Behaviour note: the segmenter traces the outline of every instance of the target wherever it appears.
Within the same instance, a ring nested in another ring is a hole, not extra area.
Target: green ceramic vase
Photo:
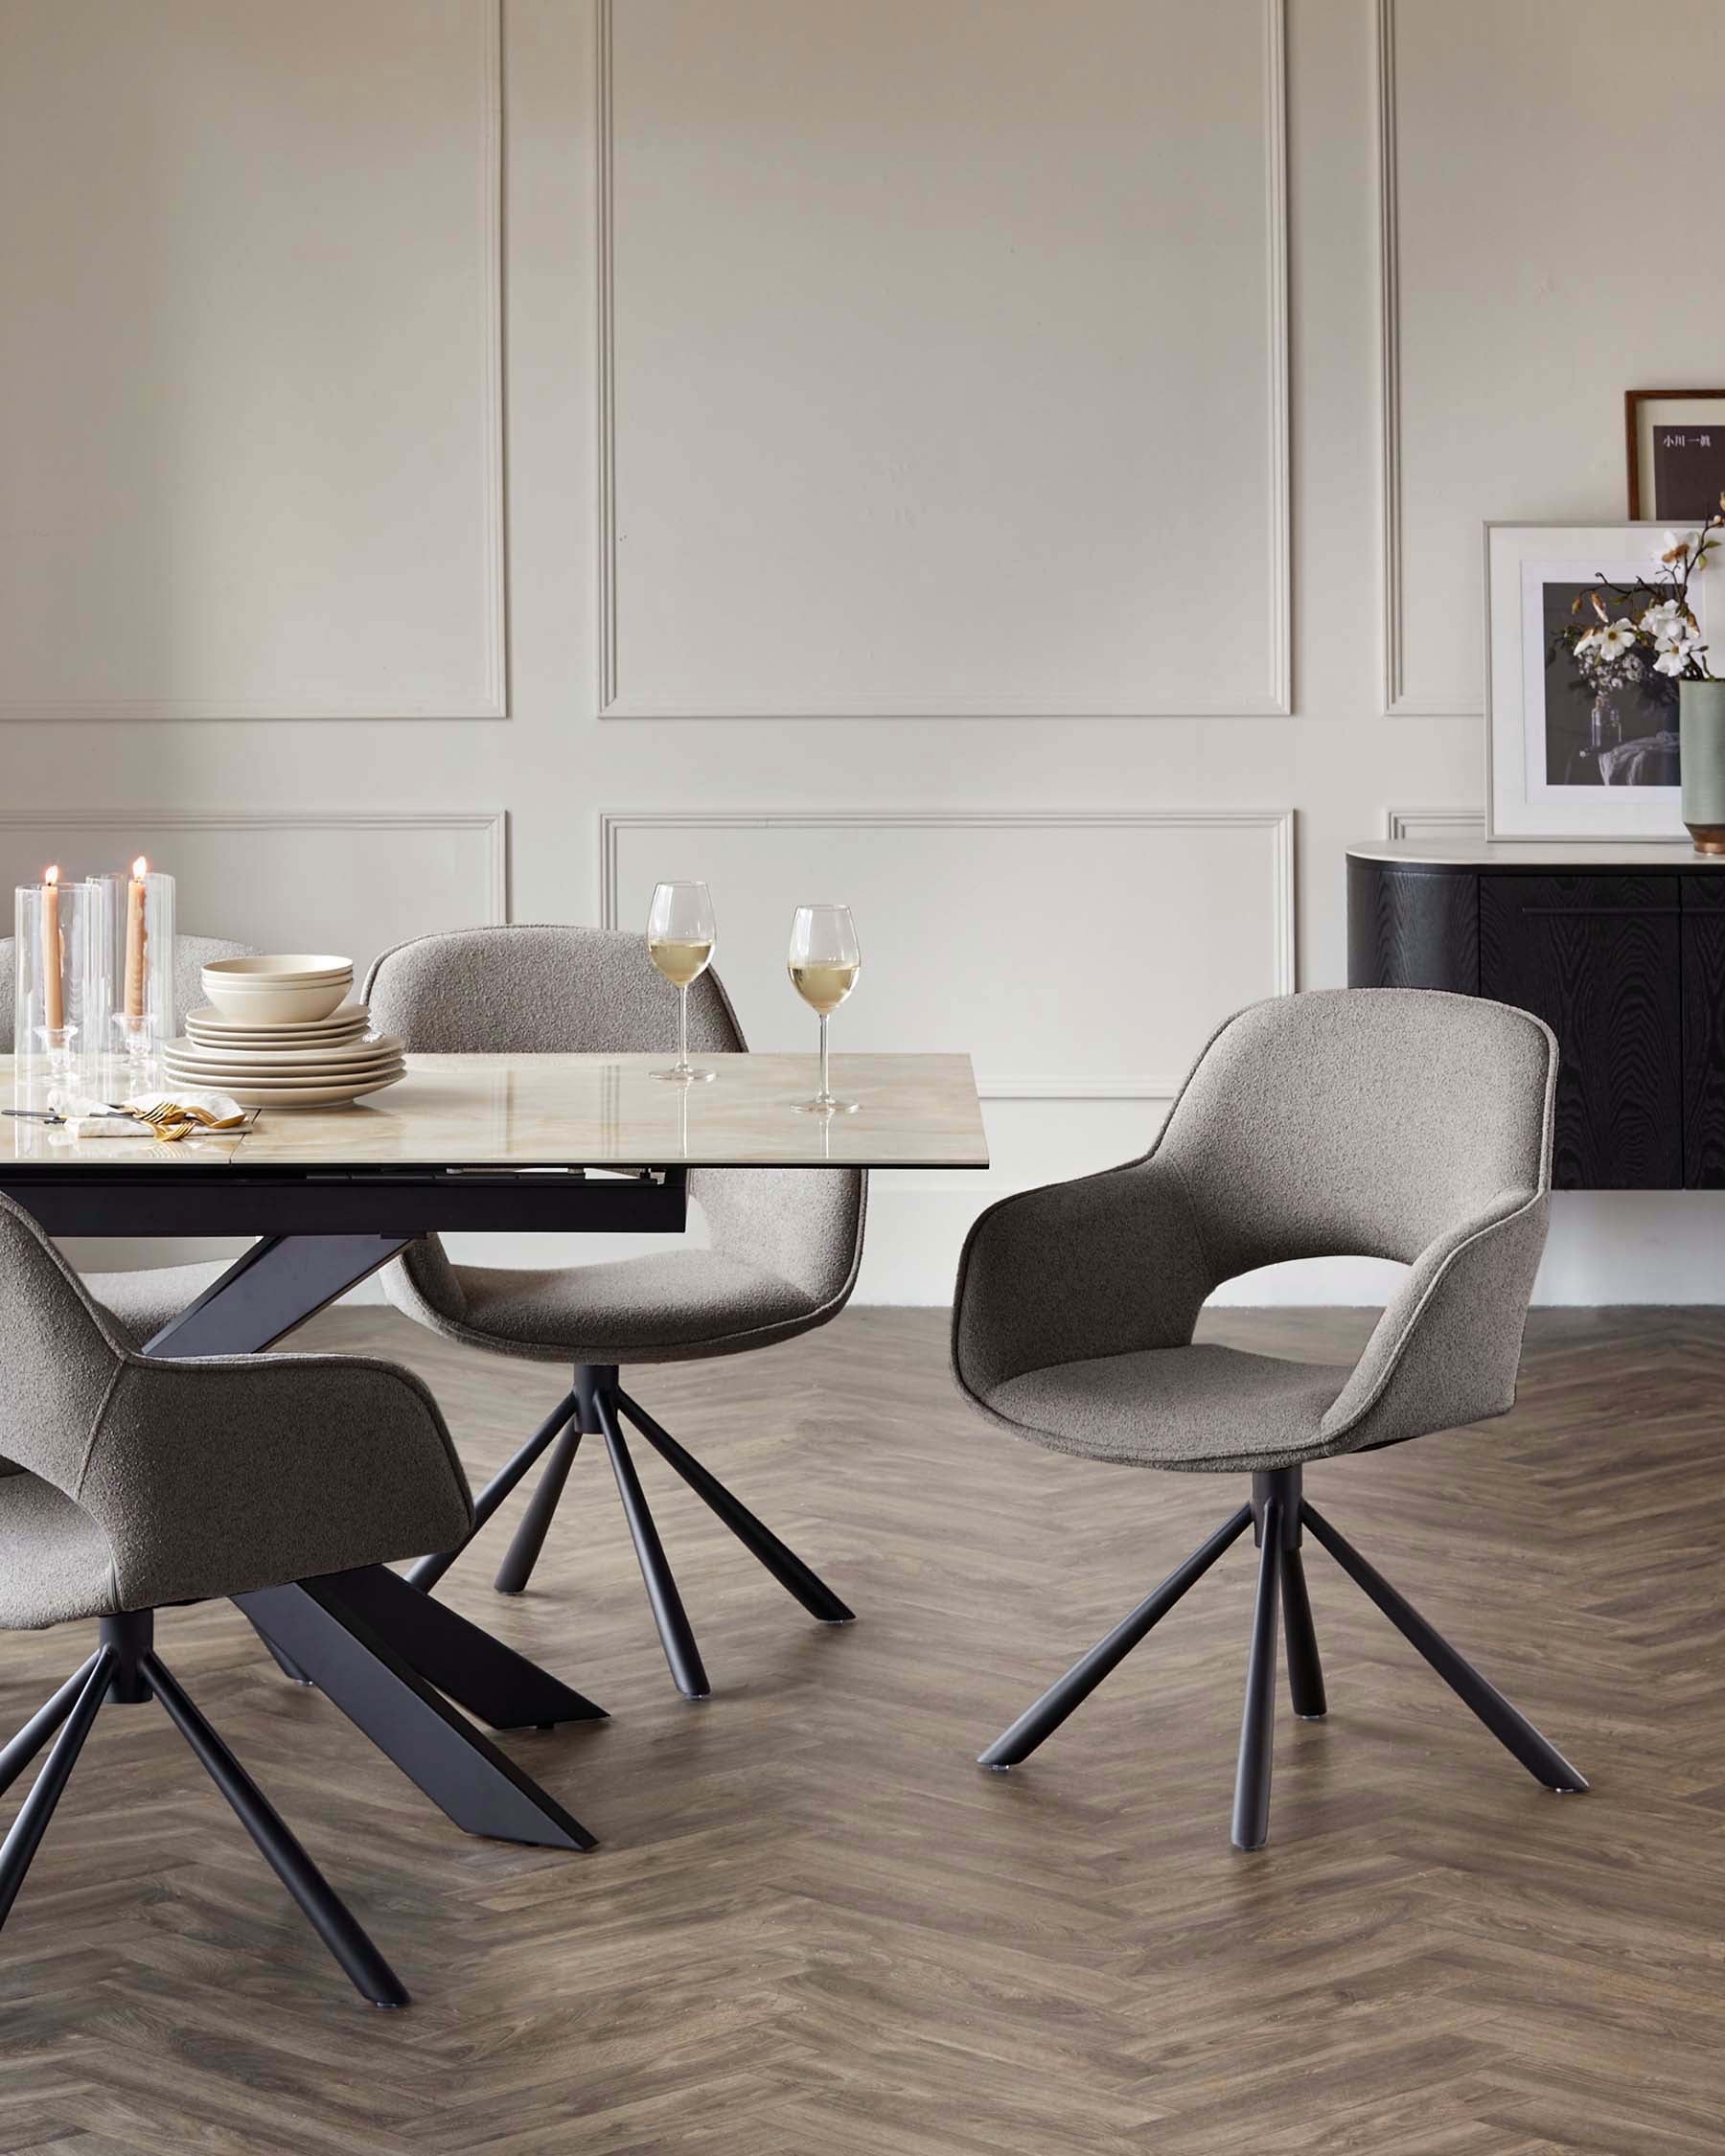
[[[1680,762],[1682,816],[1697,851],[1709,855],[1725,854],[1725,680],[1684,680],[1679,683]]]

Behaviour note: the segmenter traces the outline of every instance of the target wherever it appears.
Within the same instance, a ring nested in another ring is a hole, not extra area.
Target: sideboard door
[[[1690,1188],[1725,1188],[1725,875],[1710,870],[1676,878],[1682,893],[1682,965],[1685,1181]]]
[[[1484,875],[1480,880],[1481,993],[1531,1011],[1551,1024],[1561,1047],[1552,1182],[1559,1188],[1678,1188],[1684,1185],[1684,1090],[1682,1063],[1680,923],[1676,878],[1625,875],[1530,877]]]

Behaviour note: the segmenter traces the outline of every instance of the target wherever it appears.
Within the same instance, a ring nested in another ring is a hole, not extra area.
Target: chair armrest
[[[437,1405],[420,1380],[388,1363],[343,1356],[175,1360],[127,1356],[98,1426],[77,1501],[106,1533],[113,1550],[118,1607],[134,1608],[227,1594],[452,1547],[472,1525],[469,1488]]]
[[[1354,1450],[1453,1428],[1506,1412],[1513,1404],[1526,1314],[1547,1232],[1549,1199],[1539,1192],[1505,1191],[1473,1219],[1445,1233],[1423,1251],[1382,1314],[1357,1366],[1322,1420],[1321,1434],[1337,1451]]]
[[[979,1400],[1004,1381],[1032,1369],[1136,1350],[1189,1344],[1199,1310],[1216,1281],[1206,1256],[1185,1182],[1171,1160],[1154,1156],[1119,1168],[1015,1195],[991,1207],[974,1224],[961,1256],[954,1298],[952,1342],[953,1368],[961,1388]]]

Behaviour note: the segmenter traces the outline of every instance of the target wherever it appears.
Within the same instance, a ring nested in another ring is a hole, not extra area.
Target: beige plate
[[[374,1041],[326,1044],[301,1048],[263,1044],[227,1047],[175,1041],[165,1044],[165,1058],[189,1067],[260,1069],[265,1065],[289,1071],[330,1067],[338,1062],[357,1065],[400,1058],[405,1044],[400,1037],[382,1036]]]
[[[323,1019],[312,1021],[280,1021],[251,1025],[222,1015],[209,1004],[191,1011],[186,1021],[188,1027],[196,1026],[199,1030],[248,1041],[279,1037],[284,1043],[293,1040],[314,1040],[323,1035],[339,1033],[343,1028],[370,1023],[369,1007],[363,1003],[347,1002]]]
[[[354,1101],[401,1082],[406,1072],[399,1070],[381,1078],[352,1082],[340,1085],[277,1088],[236,1083],[224,1089],[235,1101],[244,1106],[310,1107],[334,1105]]]
[[[280,1072],[260,1068],[241,1072],[214,1073],[165,1063],[164,1073],[171,1085],[213,1091],[236,1092],[242,1086],[264,1087],[284,1091],[304,1088],[343,1087],[357,1085],[376,1078],[392,1079],[402,1074],[405,1067],[399,1057],[375,1066],[339,1067],[313,1072]]]

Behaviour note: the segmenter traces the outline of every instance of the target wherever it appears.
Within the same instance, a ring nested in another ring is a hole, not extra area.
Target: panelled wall
[[[1207,1031],[1243,1000],[1344,978],[1342,847],[1354,836],[1467,829],[1480,809],[1478,523],[1483,516],[1608,518],[1622,513],[1622,390],[1707,375],[1725,310],[1690,241],[1646,245],[1648,188],[1680,185],[1725,59],[1725,19],[1709,0],[1673,0],[1661,33],[1685,64],[1622,81],[1596,60],[1618,32],[1606,0],[0,0],[0,195],[9,304],[0,313],[0,876],[151,854],[181,874],[184,925],[283,946],[374,950],[419,930],[483,919],[638,921],[657,875],[703,875],[715,888],[724,971],[757,1045],[813,1044],[779,960],[798,898],[848,898],[867,961],[835,1044],[971,1048],[999,1163],[988,1181],[881,1178],[862,1292],[873,1299],[945,1300],[963,1227],[988,1195],[1141,1151]],[[1547,1264],[1547,1293],[1582,1298],[1725,1293],[1703,1202],[1569,1200]],[[1328,1265],[1243,1285],[1244,1296],[1372,1295],[1380,1269]]]

